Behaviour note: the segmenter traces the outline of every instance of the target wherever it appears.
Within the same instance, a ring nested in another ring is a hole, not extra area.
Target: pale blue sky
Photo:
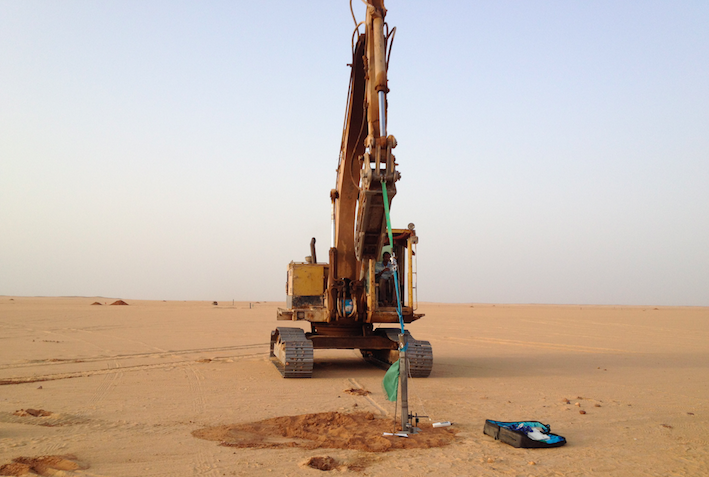
[[[26,1],[0,1],[0,295],[98,295],[138,299],[283,300],[287,262],[309,255],[309,239],[317,236],[321,261],[329,248],[329,191],[334,185],[348,81],[353,24],[347,1],[294,2]],[[419,300],[455,302],[709,305],[709,3],[702,1],[555,1],[435,2],[389,0],[387,21],[397,29],[389,73],[389,132],[398,138],[397,159],[402,176],[391,212],[395,227],[415,222],[419,235]],[[353,3],[360,19],[365,6]]]

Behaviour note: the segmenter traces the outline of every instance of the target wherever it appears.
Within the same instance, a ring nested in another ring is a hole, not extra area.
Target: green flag
[[[400,367],[399,360],[398,360],[390,366],[385,375],[383,381],[383,386],[387,395],[387,399],[396,403],[398,395],[398,383],[400,371]]]

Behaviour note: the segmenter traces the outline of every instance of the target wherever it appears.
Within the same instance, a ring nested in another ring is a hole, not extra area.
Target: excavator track
[[[413,378],[425,378],[429,376],[431,372],[433,363],[433,358],[432,347],[430,342],[422,340],[415,340],[407,330],[407,337],[408,346],[406,355],[409,373],[409,376]],[[361,350],[364,359],[368,362],[383,369],[388,369],[399,357],[398,350]],[[398,342],[399,329],[390,328],[377,330],[384,334],[392,341]]]
[[[407,356],[409,375],[413,378],[424,378],[429,376],[432,370],[433,358],[432,347],[429,341],[417,340],[411,340],[408,344]]]
[[[313,345],[311,341],[306,338],[304,331],[300,328],[279,327],[271,332],[270,353],[271,360],[284,378],[308,378],[312,377],[313,364]]]

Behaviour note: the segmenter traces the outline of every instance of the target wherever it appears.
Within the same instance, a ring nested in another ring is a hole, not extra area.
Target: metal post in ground
[[[406,432],[410,431],[411,426],[409,422],[408,395],[408,383],[407,381],[408,373],[406,357],[406,342],[407,338],[405,334],[399,334],[399,362],[400,372],[399,376],[400,384],[401,406],[401,422],[402,432]]]

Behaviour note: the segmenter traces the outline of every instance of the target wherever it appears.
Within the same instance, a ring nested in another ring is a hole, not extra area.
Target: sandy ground
[[[277,303],[234,303],[138,301],[123,297],[130,306],[90,306],[92,302],[110,303],[116,299],[0,297],[0,466],[20,457],[72,454],[84,469],[51,470],[56,475],[127,476],[320,475],[324,472],[301,465],[311,457],[329,457],[352,466],[329,472],[357,475],[411,475],[553,476],[598,475],[692,476],[709,475],[709,309],[696,307],[526,306],[421,304],[420,310],[428,316],[409,327],[416,338],[430,340],[435,353],[432,376],[411,382],[411,410],[438,420],[451,420],[459,432],[451,444],[440,448],[395,450],[379,453],[340,449],[276,448],[254,449],[228,447],[193,437],[192,432],[203,427],[232,425],[283,416],[334,411],[345,413],[363,411],[391,419],[395,406],[384,399],[381,383],[384,371],[368,366],[354,351],[316,351],[313,379],[284,380],[267,358],[270,329],[285,323],[275,321]],[[528,450],[512,448],[482,434],[484,420],[541,420],[569,441],[559,449]],[[51,411],[51,416],[14,415],[20,408]],[[343,390],[362,387],[372,393],[358,397]]]

